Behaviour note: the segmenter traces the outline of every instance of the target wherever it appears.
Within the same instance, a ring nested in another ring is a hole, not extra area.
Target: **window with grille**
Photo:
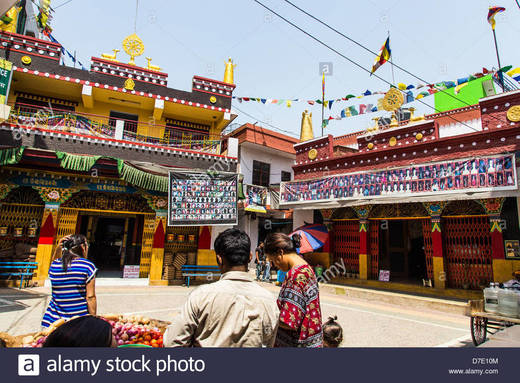
[[[281,181],[284,182],[291,181],[291,173],[286,171],[281,171]]]
[[[41,99],[37,99],[21,96],[17,96],[15,104],[15,110],[24,113],[28,113],[33,114],[38,112],[43,113],[50,115],[60,114],[64,111],[68,112],[72,112],[76,109],[71,105],[66,105],[52,99],[47,99],[42,96]]]
[[[209,139],[209,134],[210,126],[187,121],[171,119],[167,119],[166,123],[165,136],[171,145],[177,146],[178,145],[188,145],[193,148],[202,147]]]
[[[115,128],[117,120],[124,120],[124,132],[123,137],[128,138],[128,137],[133,138],[137,135],[138,115],[124,113],[113,111],[110,112],[109,125]]]
[[[268,187],[270,182],[270,164],[254,160],[253,163],[253,185]]]

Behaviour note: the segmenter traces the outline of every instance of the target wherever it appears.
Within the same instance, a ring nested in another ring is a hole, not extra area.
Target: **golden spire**
[[[312,119],[312,112],[310,113],[306,110],[302,113],[301,130],[300,141],[302,142],[310,140],[314,138],[313,132]]]
[[[225,64],[225,69],[224,78],[223,82],[230,84],[234,84],[234,69],[236,66],[236,64],[232,64],[234,63],[230,57],[227,62]]]

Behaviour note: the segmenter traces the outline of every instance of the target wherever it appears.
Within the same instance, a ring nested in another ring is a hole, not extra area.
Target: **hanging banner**
[[[168,226],[179,226],[224,225],[234,225],[238,224],[237,203],[238,174],[183,172],[169,172]]]
[[[509,155],[478,157],[388,169],[379,171],[352,173],[305,181],[282,183],[281,196],[281,204],[324,201],[344,200],[370,198],[391,198],[414,195],[423,195],[445,193],[461,193],[506,190],[517,190],[517,180],[514,153]]]
[[[245,211],[262,213],[266,213],[267,195],[268,189],[264,187],[257,186],[251,185],[246,185],[246,198],[244,202],[244,209]]]

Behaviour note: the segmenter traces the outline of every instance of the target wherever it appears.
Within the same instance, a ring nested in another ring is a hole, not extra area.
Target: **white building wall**
[[[291,173],[291,181],[294,175],[292,168],[294,164],[294,158],[288,158],[271,152],[265,151],[247,146],[241,145],[240,152],[240,171],[244,176],[244,184],[252,184],[253,176],[252,177],[253,167],[253,160],[255,160],[270,164],[270,184],[276,184],[281,182],[281,170],[286,171]]]
[[[439,127],[439,137],[441,138],[467,134],[472,133],[479,131],[482,131],[482,126],[481,119],[479,118],[463,122],[463,123],[456,121],[455,118],[452,124],[444,125]]]
[[[314,223],[314,210],[307,210],[295,209],[293,212],[293,230],[296,229],[301,226],[305,225],[305,223],[311,224]]]

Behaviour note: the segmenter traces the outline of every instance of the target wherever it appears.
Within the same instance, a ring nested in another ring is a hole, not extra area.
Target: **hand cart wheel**
[[[471,335],[474,345],[477,346],[485,342],[487,335],[487,325],[488,319],[483,317],[476,316],[472,316],[470,324],[471,331]]]

